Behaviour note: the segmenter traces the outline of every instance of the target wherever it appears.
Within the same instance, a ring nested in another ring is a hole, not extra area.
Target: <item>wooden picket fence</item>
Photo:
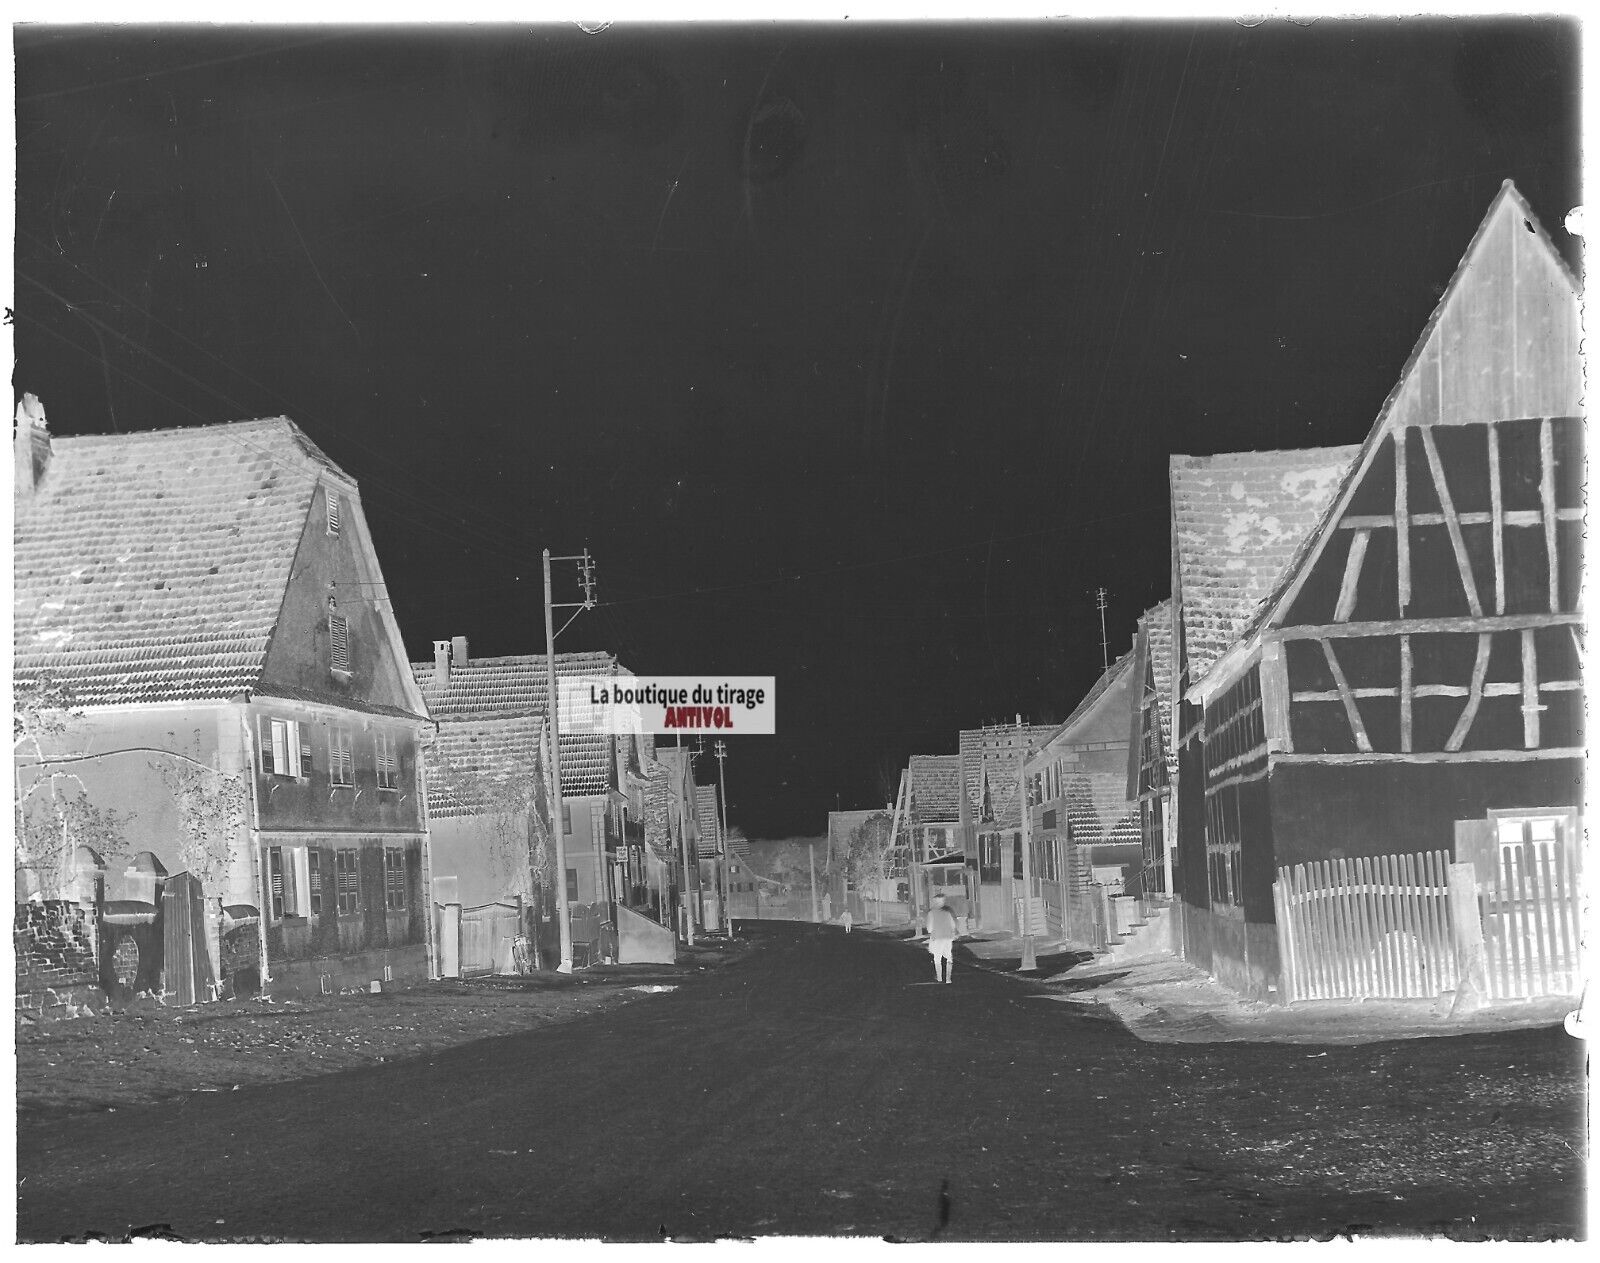
[[[1503,846],[1479,874],[1478,894],[1483,923],[1485,971],[1491,997],[1498,999],[1553,995],[1576,995],[1581,989],[1580,944],[1580,877],[1576,854],[1557,843]]]
[[[1449,853],[1441,852],[1340,859],[1279,868],[1274,890],[1280,943],[1280,986],[1286,1000],[1434,997],[1455,987],[1457,971],[1449,916]]]

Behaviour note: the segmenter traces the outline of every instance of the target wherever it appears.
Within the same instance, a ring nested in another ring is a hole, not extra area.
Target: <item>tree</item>
[[[250,784],[243,773],[225,773],[193,757],[178,754],[172,759],[151,763],[169,792],[178,811],[180,827],[175,856],[182,868],[200,880],[207,896],[223,897],[234,846],[248,822],[250,805]]]
[[[827,862],[827,870],[830,877],[842,877],[849,887],[858,890],[871,889],[877,894],[882,881],[887,878],[893,851],[892,816],[885,812],[877,812],[868,816],[835,846]]]
[[[68,769],[54,765],[45,748],[62,740],[81,713],[73,710],[71,691],[48,676],[16,681],[13,689],[15,864],[19,892],[26,883],[23,874],[32,874],[42,897],[58,897],[73,883],[75,854],[80,846],[89,847],[107,862],[122,855],[126,846],[124,830],[132,815],[94,806],[80,778]],[[25,780],[24,771],[31,768],[34,774]]]
[[[441,754],[430,769],[430,778],[437,792],[479,821],[489,842],[491,873],[502,891],[532,900],[537,889],[554,890],[554,848],[548,820],[548,802],[544,773],[536,760],[510,773],[491,773],[452,762],[448,757]]]

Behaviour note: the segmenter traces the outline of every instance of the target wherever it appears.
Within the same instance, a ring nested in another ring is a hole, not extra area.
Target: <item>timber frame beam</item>
[[[1580,612],[1564,613],[1402,619],[1287,626],[1275,630],[1273,636],[1278,640],[1324,639],[1346,637],[1373,637],[1400,634],[1409,635],[1433,633],[1487,633],[1557,626],[1581,627],[1585,619]]]

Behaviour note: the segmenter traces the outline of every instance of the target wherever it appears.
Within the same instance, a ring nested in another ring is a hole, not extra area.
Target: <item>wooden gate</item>
[[[1479,870],[1478,901],[1483,923],[1485,970],[1491,997],[1497,999],[1554,995],[1577,995],[1581,989],[1580,948],[1580,868],[1576,853],[1557,842],[1501,846],[1489,864]]]
[[[461,909],[460,917],[460,973],[462,977],[492,973],[508,974],[514,972],[513,947],[516,938],[521,933],[519,907],[515,904],[498,902]]]
[[[1286,1001],[1354,998],[1431,998],[1455,987],[1457,972],[1449,915],[1449,853],[1429,853],[1341,859],[1280,868],[1274,889],[1280,945],[1280,985]]]
[[[202,883],[191,874],[184,871],[167,879],[162,896],[163,942],[163,989],[181,1005],[190,1005],[212,999],[214,994],[214,978],[204,924],[205,910]]]

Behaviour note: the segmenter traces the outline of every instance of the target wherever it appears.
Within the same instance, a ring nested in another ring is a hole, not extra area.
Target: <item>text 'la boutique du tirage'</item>
[[[640,677],[586,676],[559,681],[560,728],[564,734],[591,733],[674,733],[719,732],[746,735],[771,735],[775,733],[775,677]]]

